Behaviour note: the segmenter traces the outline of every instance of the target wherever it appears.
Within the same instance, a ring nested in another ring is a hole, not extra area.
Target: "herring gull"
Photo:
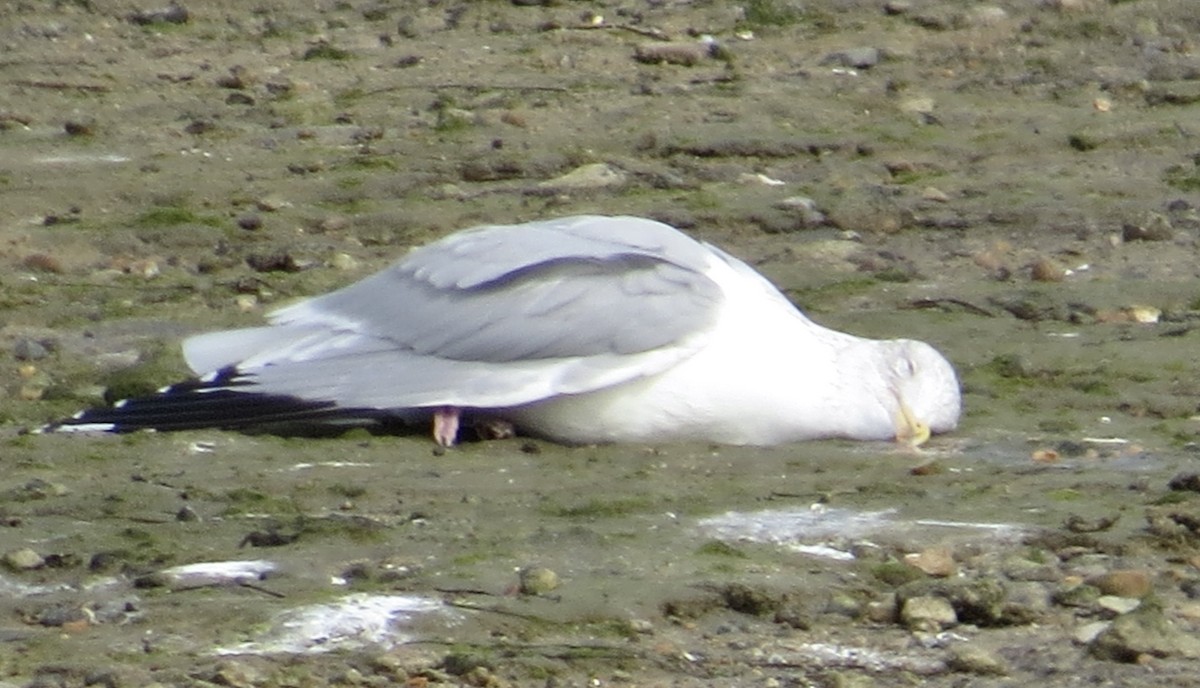
[[[524,433],[568,443],[699,440],[738,445],[769,445],[820,438],[904,441],[914,445],[958,425],[961,390],[953,367],[932,345],[909,339],[873,340],[831,330],[811,321],[755,270],[717,247],[695,241],[664,223],[636,217],[576,216],[519,224],[475,227],[414,250],[388,268],[347,287],[273,311],[268,325],[197,335],[182,343],[186,362],[199,377],[111,407],[88,410],[48,428],[57,431],[124,431],[360,424],[395,421],[433,424],[435,441],[447,447],[456,441],[460,420],[493,419]]]

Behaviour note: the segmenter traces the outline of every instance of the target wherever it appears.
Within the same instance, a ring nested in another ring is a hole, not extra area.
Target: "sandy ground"
[[[0,317],[3,358],[0,440],[0,686],[150,685],[805,686],[1193,684],[1200,610],[1195,343],[1200,134],[1200,21],[1188,0],[688,2],[267,2],[155,6],[94,2],[10,3],[0,8]],[[469,225],[586,212],[642,214],[669,222],[751,261],[819,322],[865,336],[922,338],[941,348],[961,371],[967,411],[961,429],[914,455],[888,445],[824,442],[762,450],[682,445],[567,448],[524,439],[471,444],[437,456],[426,437],[285,438],[210,432],[95,438],[26,435],[23,431],[101,400],[174,381],[185,374],[176,345],[189,332],[258,322],[270,307],[345,284],[380,268],[408,248]],[[224,579],[172,567],[223,560],[252,562]]]

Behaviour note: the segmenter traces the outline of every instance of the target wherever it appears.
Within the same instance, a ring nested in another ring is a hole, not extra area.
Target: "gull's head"
[[[961,392],[956,372],[948,360],[933,347],[923,342],[912,340],[896,340],[890,343],[894,348],[889,359],[889,387],[895,397],[897,406],[896,415],[897,440],[916,446],[927,440],[930,434],[952,431],[956,426],[961,413]]]

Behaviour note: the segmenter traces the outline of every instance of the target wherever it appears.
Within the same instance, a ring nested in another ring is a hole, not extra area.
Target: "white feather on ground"
[[[521,224],[476,227],[415,250],[387,269],[345,288],[274,311],[266,326],[198,335],[183,342],[185,359],[200,378],[108,409],[86,411],[50,429],[115,431],[400,420],[443,424],[436,437],[445,445],[455,441],[457,416],[507,420],[520,431],[570,443],[690,439],[761,446],[817,438],[923,441],[930,433],[955,429],[960,413],[960,388],[952,365],[930,345],[915,340],[870,340],[831,330],[812,322],[751,267],[715,247],[694,241],[666,224],[635,217],[576,216]]]

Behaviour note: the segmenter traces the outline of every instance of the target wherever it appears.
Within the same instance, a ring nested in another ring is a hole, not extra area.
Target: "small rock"
[[[814,227],[824,224],[827,218],[817,207],[816,203],[813,199],[803,196],[791,196],[775,203],[775,207],[798,214],[805,226]]]
[[[524,567],[519,572],[519,590],[521,594],[530,595],[542,595],[556,589],[560,584],[558,576],[554,571],[543,567]]]
[[[65,268],[60,260],[52,255],[41,253],[35,253],[27,256],[22,260],[22,265],[28,269],[40,272],[60,274],[64,272]]]
[[[27,338],[21,338],[14,344],[13,351],[13,355],[18,360],[25,361],[42,360],[50,354],[49,350],[43,343]]]
[[[259,211],[266,212],[275,212],[281,209],[293,205],[289,202],[276,196],[269,196],[260,198],[255,201],[255,206]]]
[[[1183,491],[1200,492],[1200,474],[1188,472],[1178,474],[1171,478],[1168,484],[1168,488],[1173,491]]]
[[[44,558],[32,549],[27,548],[23,548],[6,552],[3,556],[3,564],[12,571],[25,571],[40,568],[45,564]]]
[[[1004,612],[1005,618],[1015,624],[1034,623],[1045,616],[1051,608],[1051,594],[1047,585],[1038,582],[1029,581],[1015,583],[1009,586],[1009,593]]]
[[[947,665],[953,670],[957,672],[988,676],[1005,676],[1009,674],[1009,669],[1005,661],[983,648],[975,644],[956,645],[952,650]]]
[[[899,109],[903,112],[924,115],[931,114],[935,107],[935,102],[933,98],[924,96],[919,96],[906,99],[899,104]]]
[[[954,607],[945,598],[929,596],[919,596],[906,599],[900,611],[900,620],[909,630],[935,632],[956,624],[958,620]]]
[[[303,268],[290,253],[282,252],[268,254],[253,253],[247,256],[245,261],[250,268],[258,272],[297,272]]]
[[[944,578],[956,574],[958,569],[952,553],[947,547],[932,547],[917,553],[907,554],[904,559],[905,563],[931,576]]]
[[[1075,642],[1086,645],[1090,643],[1102,633],[1108,629],[1111,624],[1109,621],[1099,621],[1086,624],[1078,628],[1073,632],[1072,636]]]
[[[184,128],[185,132],[192,135],[199,135],[207,133],[216,129],[216,123],[210,119],[202,118],[197,118],[188,123]]]
[[[1173,238],[1174,232],[1170,222],[1166,217],[1154,213],[1149,220],[1139,223],[1125,223],[1122,228],[1122,238],[1124,242],[1139,241],[1168,241]]]
[[[900,586],[895,592],[903,605],[915,597],[926,597],[935,596],[949,602],[959,621],[984,626],[993,626],[1007,622],[1005,614],[1006,588],[1000,581],[990,578],[966,579],[956,578],[929,578],[913,581]]]
[[[1052,598],[1055,604],[1062,606],[1080,608],[1091,607],[1101,595],[1100,591],[1093,586],[1084,584],[1076,584],[1064,586],[1052,594]]]
[[[897,611],[897,604],[895,595],[890,593],[883,596],[879,599],[868,602],[864,609],[865,615],[867,619],[875,623],[889,624],[898,622]]]
[[[1043,282],[1060,282],[1065,279],[1066,273],[1065,268],[1055,261],[1048,258],[1038,258],[1031,266],[1031,277],[1034,281]]]
[[[711,44],[700,42],[675,42],[673,43],[658,43],[638,45],[635,49],[634,59],[640,62],[650,64],[672,64],[684,66],[694,66],[712,54]]]
[[[1102,609],[1117,615],[1127,614],[1137,609],[1141,604],[1140,599],[1110,595],[1103,595],[1096,600],[1096,605]]]
[[[850,68],[863,69],[869,69],[877,65],[881,58],[881,51],[873,47],[858,47],[829,53],[820,61],[821,65],[832,64]]]
[[[347,253],[342,252],[334,255],[330,261],[330,266],[336,269],[344,271],[349,271],[358,269],[360,262],[351,255]]]
[[[241,90],[247,88],[249,84],[246,69],[238,64],[229,69],[228,73],[216,78],[215,83],[218,87],[236,90]]]
[[[946,203],[951,200],[950,196],[945,192],[935,187],[930,186],[925,188],[922,192],[922,198],[925,200],[942,203]]]
[[[1136,662],[1145,656],[1164,658],[1177,657],[1192,659],[1200,658],[1200,639],[1180,630],[1164,616],[1159,608],[1145,607],[1134,612],[1119,616],[1089,644],[1089,650],[1094,657],[1125,662]]]
[[[985,5],[974,8],[970,15],[971,25],[986,27],[996,26],[1002,23],[1008,19],[1009,15],[1003,8],[990,5]]]
[[[38,624],[48,627],[73,627],[78,630],[89,625],[94,618],[90,610],[76,603],[60,603],[49,605],[41,609],[36,613],[35,618]]]
[[[722,588],[720,592],[723,604],[729,609],[740,613],[759,616],[779,610],[782,601],[765,590],[738,583],[730,583]]]
[[[236,223],[242,230],[255,230],[260,229],[263,225],[263,221],[260,215],[253,213],[245,213],[236,217]]]
[[[75,119],[64,122],[64,130],[67,135],[75,137],[91,136],[96,133],[96,122],[94,118],[87,117],[85,118]]]
[[[538,188],[571,190],[612,187],[623,184],[626,178],[624,172],[605,163],[592,163],[577,168],[559,177],[539,183]]]
[[[1146,570],[1116,570],[1088,580],[1088,583],[1099,589],[1103,594],[1127,598],[1141,598],[1150,593],[1153,587],[1153,582],[1150,575]]]
[[[183,24],[189,21],[190,15],[187,9],[173,2],[168,7],[154,10],[139,10],[132,12],[126,17],[129,22],[138,25],[146,25],[162,23],[177,24]]]
[[[628,620],[628,627],[631,632],[641,635],[649,635],[654,633],[654,626],[652,622],[646,619],[636,618]]]
[[[210,679],[213,683],[231,688],[249,688],[260,684],[264,681],[265,677],[260,670],[251,664],[237,660],[228,660],[220,663],[215,669]]]

